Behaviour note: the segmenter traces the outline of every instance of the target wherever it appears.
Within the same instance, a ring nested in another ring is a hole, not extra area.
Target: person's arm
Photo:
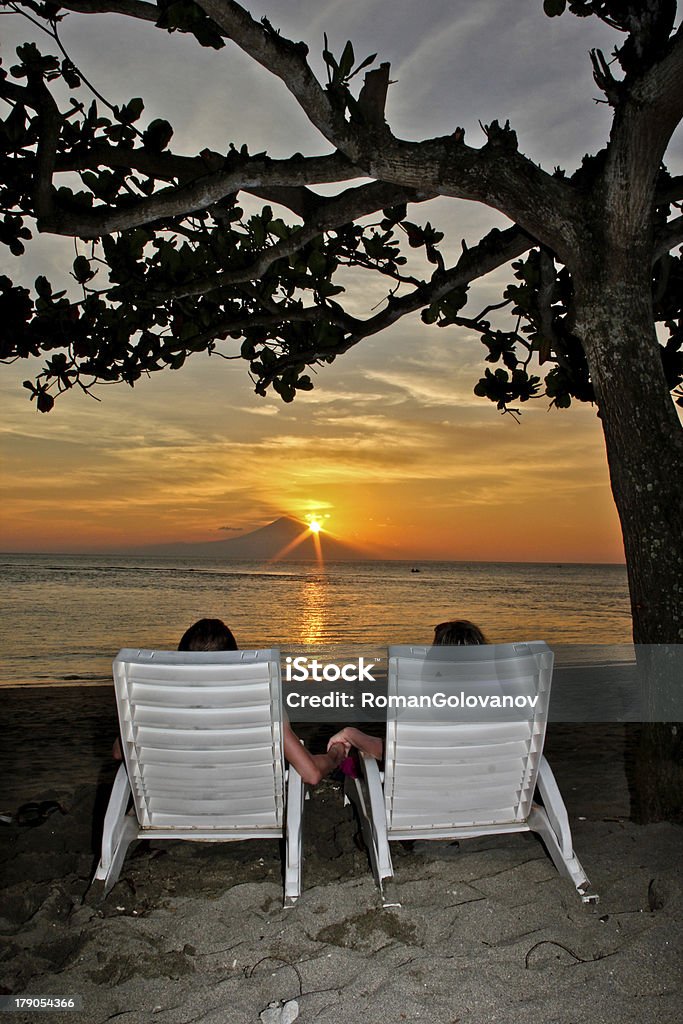
[[[283,725],[283,742],[285,758],[301,777],[303,782],[310,785],[316,785],[339,765],[346,755],[344,745],[340,743],[328,746],[328,753],[315,755],[309,753],[301,743],[289,724],[286,721]]]
[[[347,727],[331,737],[328,743],[328,751],[333,745],[342,744],[347,754],[352,746],[353,747],[366,754],[378,760],[383,757],[383,742],[380,738],[369,735],[354,727]]]

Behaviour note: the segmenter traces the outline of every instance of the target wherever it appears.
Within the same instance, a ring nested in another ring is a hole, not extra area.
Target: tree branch
[[[199,5],[224,33],[265,68],[282,79],[311,121],[341,153],[325,158],[279,161],[247,164],[234,173],[209,175],[194,183],[166,190],[123,207],[99,207],[90,212],[62,210],[39,223],[39,230],[87,238],[202,209],[233,191],[279,187],[290,188],[317,182],[347,180],[355,176],[365,176],[402,186],[481,202],[498,209],[550,247],[567,264],[576,250],[577,196],[573,186],[549,175],[517,152],[516,133],[493,122],[487,129],[488,141],[480,150],[467,147],[460,134],[418,143],[406,142],[393,138],[380,116],[389,70],[387,65],[368,75],[361,95],[378,124],[347,123],[343,111],[336,108],[308,65],[305,45],[282,38],[268,25],[258,24],[235,0],[200,0]],[[149,16],[148,4],[129,0],[70,0],[70,9],[91,13],[119,9],[118,4],[134,3],[133,16]],[[368,82],[376,82],[378,95],[371,97]],[[139,155],[134,158],[142,170],[146,158]],[[156,157],[173,165],[171,157]],[[81,169],[91,158],[81,157]],[[190,165],[184,165],[183,176],[190,171]]]
[[[673,177],[657,188],[656,195],[656,204],[680,202],[683,201],[683,175]]]
[[[325,201],[310,190],[301,191],[305,183],[340,181],[359,177],[365,172],[349,163],[342,155],[257,162],[246,161],[232,172],[209,175],[203,158],[97,144],[84,153],[58,156],[56,168],[60,171],[85,170],[100,166],[129,168],[152,176],[181,178],[186,186],[162,191],[145,200],[120,208],[104,207],[69,217],[67,210],[57,224],[40,224],[40,230],[91,237],[165,217],[199,210],[233,192],[244,190],[270,201],[281,202],[304,218]],[[489,142],[479,151],[449,137],[411,144],[385,138],[384,155],[377,154],[371,176],[400,186],[486,202],[512,217],[522,201],[528,208],[527,216],[518,218],[528,232],[534,233],[556,220],[559,239],[545,240],[563,259],[562,240],[571,238],[575,229],[575,202],[570,185],[550,176],[513,149],[514,133],[489,125]],[[525,201],[516,192],[518,185],[528,194]]]
[[[52,181],[61,126],[61,116],[56,103],[50,92],[44,84],[40,76],[29,75],[29,84],[39,98],[38,105],[40,128],[36,156],[36,169],[34,177],[34,203],[37,217],[49,217],[54,209]]]
[[[369,71],[364,78],[364,83],[358,98],[358,108],[365,122],[376,127],[383,127],[385,123],[385,107],[389,83],[390,65],[384,61],[379,68]]]
[[[91,146],[87,152],[82,152],[58,155],[55,168],[57,172],[92,170],[100,167],[123,168],[143,173],[148,176],[166,180],[179,179],[186,183],[206,175],[209,169],[201,156],[191,157],[170,152],[154,153],[142,148],[132,149],[121,146],[113,146],[102,143]],[[286,207],[303,219],[311,215],[325,202],[324,198],[305,186],[273,186],[267,187],[251,186],[242,190],[270,202],[274,202]]]
[[[343,152],[351,162],[373,178],[436,193],[485,202],[521,223],[525,229],[539,235],[562,258],[566,257],[565,237],[574,235],[576,209],[571,186],[552,177],[517,152],[516,137],[507,125],[501,129],[495,121],[488,128],[488,143],[480,150],[470,149],[454,136],[420,143],[400,142],[385,128],[379,133],[372,127],[347,122],[342,113],[333,108],[328,96],[312,73],[306,59],[307,48],[302,44],[294,44],[255,22],[243,8],[232,0],[198,0],[200,6],[237,45],[272,73],[281,78],[311,121],[332,144]],[[388,81],[388,66],[382,67],[382,77]],[[548,225],[554,228],[551,236]]]
[[[206,346],[221,335],[241,332],[243,329],[261,326],[268,327],[276,327],[284,322],[293,323],[315,322],[316,320],[323,319],[343,328],[348,328],[348,319],[346,314],[333,312],[327,306],[313,306],[294,308],[290,305],[279,307],[274,303],[271,312],[251,314],[242,318],[218,320],[210,329],[190,336],[181,342],[191,350],[195,347]],[[242,358],[239,354],[233,358]]]
[[[667,51],[661,59],[644,73],[632,89],[632,99],[634,103],[646,106],[650,111],[655,107],[657,111],[656,121],[659,132],[668,140],[683,115],[683,24],[670,41]]]
[[[683,114],[683,25],[663,49],[663,56],[640,74],[630,72],[625,79],[620,101],[616,107],[603,178],[609,193],[604,199],[607,210],[614,210],[619,223],[616,227],[622,238],[642,236],[643,227],[650,217],[653,185],[657,178],[668,143]]]
[[[416,143],[385,137],[367,165],[370,176],[456,198],[475,200],[500,211],[554,251],[563,262],[570,265],[579,246],[580,214],[580,198],[577,190],[568,182],[550,175],[518,152],[516,135],[507,123],[503,128],[495,121],[486,127],[487,143],[478,150],[463,143],[461,133]]]
[[[621,101],[617,103],[607,153],[606,175],[612,168],[614,179],[630,191],[633,223],[639,227],[644,221],[643,202],[649,201],[651,180],[657,175],[672,135],[683,115],[683,25],[672,39],[664,56],[640,75],[627,75]]]
[[[291,255],[324,232],[350,223],[359,218],[389,207],[407,202],[423,202],[435,197],[431,194],[416,193],[412,190],[401,189],[381,182],[374,182],[346,190],[339,195],[323,202],[311,220],[307,221],[287,238],[281,240],[262,252],[249,266],[232,271],[228,271],[192,282],[170,291],[151,293],[152,297],[161,300],[208,294],[217,289],[259,279],[276,260]]]
[[[156,4],[144,2],[140,0],[100,0],[63,0],[59,0],[59,7],[77,13],[91,14],[102,13],[115,13],[155,23],[159,19],[160,9]]]
[[[200,156],[190,157],[166,151],[159,153],[140,148],[133,149],[122,146],[114,146],[103,142],[93,144],[87,149],[61,154],[57,158],[55,168],[56,172],[66,172],[92,170],[102,167],[125,169],[164,179],[196,179],[209,173],[209,169]]]
[[[519,228],[513,227],[502,232],[495,229],[476,246],[464,252],[454,267],[434,275],[430,283],[419,286],[407,295],[396,298],[392,297],[383,311],[365,321],[345,314],[342,325],[350,332],[347,337],[333,348],[328,346],[323,348],[313,347],[308,350],[287,353],[277,358],[267,374],[260,377],[264,388],[291,366],[314,363],[331,355],[341,355],[365,339],[382,331],[408,314],[439,300],[456,288],[466,287],[473,281],[502,266],[534,246],[535,241]]]
[[[281,186],[273,186],[269,187],[250,187],[242,190],[268,202],[273,202],[285,207],[303,219],[313,215],[325,203],[325,199],[312,190],[302,186],[295,187]]]
[[[609,64],[606,60],[603,53],[600,49],[592,49],[590,52],[590,58],[593,70],[593,78],[597,85],[606,96],[608,104],[616,108],[621,94],[622,83],[615,79],[611,71]]]
[[[60,172],[91,170],[99,167],[124,168],[164,180],[180,179],[185,184],[207,174],[207,166],[201,156],[191,157],[165,152],[158,154],[139,149],[102,145],[94,145],[87,153],[65,154],[57,156],[55,171]],[[285,207],[303,219],[312,216],[325,202],[325,198],[305,186],[251,186],[240,189],[268,202],[273,202]]]
[[[285,160],[271,160],[267,158],[246,159],[237,169],[209,174],[193,182],[162,190],[147,199],[131,202],[119,207],[101,206],[92,211],[70,211],[63,206],[54,208],[53,213],[38,220],[38,231],[62,235],[74,235],[81,238],[92,238],[205,209],[225,197],[243,189],[277,186],[292,186],[345,180],[361,176],[340,153],[328,156],[306,158],[296,157]]]

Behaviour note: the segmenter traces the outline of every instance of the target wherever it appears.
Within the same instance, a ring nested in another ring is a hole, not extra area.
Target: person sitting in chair
[[[452,646],[484,645],[488,642],[480,628],[468,620],[449,620],[434,626],[434,633],[433,646],[439,646],[443,645]]]
[[[346,750],[343,742],[329,743],[326,754],[311,754],[301,743],[289,724],[288,719],[283,718],[283,747],[285,759],[298,773],[306,784],[315,785],[339,766],[346,756]],[[232,631],[219,619],[204,618],[199,620],[189,627],[183,635],[178,646],[179,651],[237,651],[238,647]],[[116,739],[112,753],[115,759],[122,760],[122,753],[120,738]]]
[[[433,646],[446,645],[450,646],[479,645],[486,644],[487,640],[480,628],[468,620],[446,620],[434,627]],[[378,760],[383,757],[384,744],[382,739],[370,735],[355,727],[346,727],[331,737],[328,744],[328,750],[339,744],[343,744],[346,758],[350,755],[350,750],[354,748]]]

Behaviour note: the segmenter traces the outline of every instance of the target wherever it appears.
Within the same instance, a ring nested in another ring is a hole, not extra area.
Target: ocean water
[[[613,565],[424,562],[338,562],[320,566],[311,562],[261,563],[220,563],[207,559],[139,558],[87,555],[0,555],[0,640],[2,651],[0,685],[110,683],[112,658],[122,646],[174,649],[186,627],[200,617],[217,617],[229,624],[241,648],[278,646],[288,653],[330,654],[344,648],[381,649],[392,643],[430,643],[434,624],[452,617],[469,618],[482,628],[491,642],[543,639],[552,644],[628,644],[631,638],[626,568]]]

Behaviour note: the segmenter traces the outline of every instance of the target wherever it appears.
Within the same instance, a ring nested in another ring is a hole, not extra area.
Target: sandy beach
[[[3,689],[2,811],[14,819],[0,827],[2,873],[0,986],[4,995],[81,997],[83,1006],[72,1018],[95,1024],[115,1019],[135,1024],[149,1021],[274,1024],[297,1019],[307,1023],[429,1021],[438,1024],[542,1021],[551,1024],[679,1020],[681,994],[683,829],[669,822],[641,827],[630,822],[626,770],[629,736],[623,726],[551,726],[545,749],[569,808],[576,850],[602,899],[597,906],[583,907],[569,882],[559,877],[537,838],[527,835],[470,840],[457,847],[444,843],[416,843],[411,850],[392,846],[402,908],[388,911],[381,906],[350,809],[343,807],[341,782],[331,778],[319,786],[306,806],[304,893],[294,909],[282,910],[279,843],[271,841],[217,845],[174,842],[138,843],[129,853],[118,884],[102,904],[87,894],[98,853],[102,819],[115,767],[108,754],[117,728],[113,691],[104,687]],[[15,812],[28,801],[53,801],[61,806],[38,825],[20,824]],[[14,1012],[14,1021],[70,1019],[66,1012]],[[313,749],[323,736],[310,736]]]

